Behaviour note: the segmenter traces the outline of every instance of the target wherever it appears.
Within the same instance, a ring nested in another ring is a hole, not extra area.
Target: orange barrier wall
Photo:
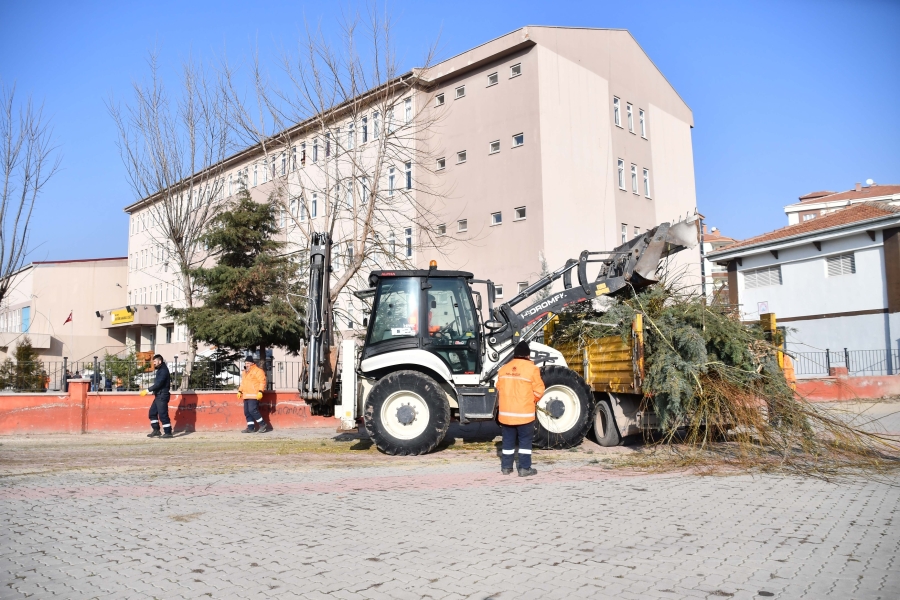
[[[900,376],[895,375],[891,376],[878,376],[866,377],[862,376],[850,377],[834,377],[806,380],[798,380],[796,391],[811,402],[851,401],[861,399],[877,399],[895,396],[900,396]]]
[[[22,394],[0,395],[0,435],[40,433],[140,432],[150,430],[148,412],[153,396],[141,396],[136,392],[89,392],[89,380],[71,380],[68,395],[48,394]],[[209,431],[243,429],[246,425],[242,400],[237,399],[235,391],[222,392],[173,392],[169,407],[169,415],[175,431]],[[337,426],[337,420],[332,417],[319,417],[310,415],[310,408],[294,391],[265,392],[259,410],[274,429]]]

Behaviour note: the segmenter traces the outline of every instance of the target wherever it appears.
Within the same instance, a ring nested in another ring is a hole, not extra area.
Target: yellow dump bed
[[[607,392],[631,394],[642,394],[641,388],[644,372],[642,314],[637,314],[632,324],[632,336],[628,342],[624,342],[620,336],[611,336],[592,340],[582,347],[574,342],[551,345],[562,353],[569,367],[583,377],[595,392]],[[558,322],[556,316],[545,328],[545,339],[549,339]]]

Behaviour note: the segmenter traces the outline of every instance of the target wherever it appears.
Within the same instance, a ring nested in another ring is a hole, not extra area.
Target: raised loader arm
[[[566,265],[542,278],[505,303],[493,309],[492,320],[485,323],[488,329],[487,342],[496,352],[523,339],[528,326],[548,315],[558,313],[568,305],[604,295],[613,295],[629,287],[637,292],[658,282],[657,275],[660,260],[664,257],[695,246],[699,240],[699,221],[696,217],[674,224],[664,223],[610,251],[594,252],[583,250],[577,260],[569,259]],[[564,289],[517,312],[514,307],[530,298],[560,278],[564,281]],[[600,263],[599,271],[595,279],[589,279],[587,272],[588,264]],[[572,271],[577,271],[579,285],[573,286]],[[527,337],[533,336],[537,330],[532,330]]]

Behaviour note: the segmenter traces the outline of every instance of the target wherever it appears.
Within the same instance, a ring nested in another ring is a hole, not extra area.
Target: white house
[[[739,306],[743,320],[757,320],[761,313],[775,313],[778,324],[786,326],[787,350],[798,353],[821,353],[819,357],[808,356],[822,368],[825,364],[843,366],[848,360],[850,373],[896,373],[900,332],[900,208],[884,202],[865,202],[736,243],[711,253],[710,259],[727,267],[729,303]],[[816,368],[800,363],[797,374],[816,374]]]

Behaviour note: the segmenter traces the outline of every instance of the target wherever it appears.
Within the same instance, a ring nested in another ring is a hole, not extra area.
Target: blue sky
[[[426,2],[394,1],[386,6],[397,22],[397,49],[405,67],[415,66],[430,43],[440,34],[441,57],[447,57],[527,24],[628,28],[694,111],[693,143],[698,204],[710,224],[738,239],[786,225],[782,207],[804,193],[819,189],[846,190],[870,177],[880,184],[900,182],[900,2],[886,0],[742,2],[545,1],[541,2]],[[227,50],[230,59],[245,57],[257,43],[263,56],[274,57],[279,48],[293,46],[305,19],[328,27],[354,3],[217,1],[213,2],[31,2],[6,0],[0,4],[0,79],[45,102],[63,158],[63,171],[53,180],[36,211],[31,260],[46,260],[125,255],[127,246],[127,219],[121,209],[134,200],[115,146],[116,134],[104,102],[111,96],[126,98],[132,81],[145,77],[148,50],[157,49],[164,69],[173,72],[188,55],[211,60]]]

